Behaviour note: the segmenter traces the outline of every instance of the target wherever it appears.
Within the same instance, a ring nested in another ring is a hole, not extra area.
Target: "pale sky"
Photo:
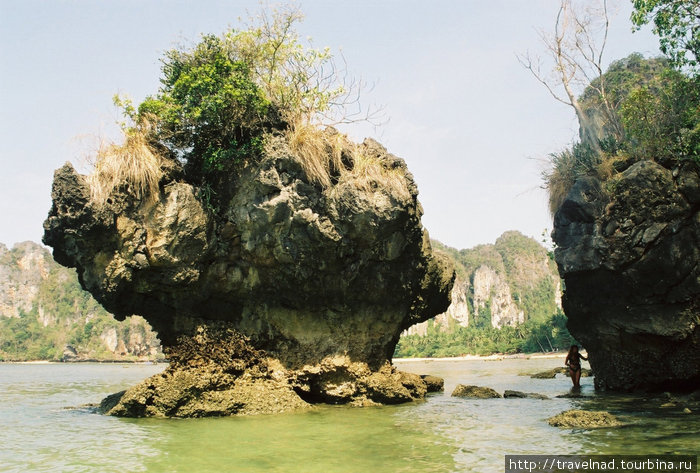
[[[363,96],[364,103],[383,105],[388,122],[376,130],[368,125],[345,129],[357,141],[369,135],[383,143],[392,153],[405,159],[417,182],[425,214],[422,220],[432,237],[459,249],[493,241],[504,231],[514,229],[537,238],[552,225],[540,176],[547,155],[573,141],[578,128],[572,109],[554,101],[517,61],[515,53],[543,52],[535,28],[552,29],[559,2],[555,0],[460,0],[444,1],[321,0],[300,2],[306,20],[297,27],[301,37],[312,36],[315,46],[342,50],[351,72],[375,86]],[[100,136],[113,136],[119,115],[111,103],[114,93],[127,94],[136,101],[157,90],[162,52],[176,45],[196,41],[201,33],[218,33],[238,24],[237,19],[260,8],[258,1],[168,0],[0,0],[0,242],[10,245],[23,240],[41,241],[42,224],[50,207],[50,189],[53,171],[67,161],[80,164]],[[649,56],[658,54],[658,41],[648,28],[633,34],[629,19],[630,1],[620,0],[611,26],[607,62],[637,51]]]

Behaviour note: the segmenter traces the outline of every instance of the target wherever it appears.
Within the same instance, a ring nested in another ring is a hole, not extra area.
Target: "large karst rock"
[[[588,350],[598,387],[618,390],[691,388],[700,386],[700,177],[697,165],[689,162],[666,168],[652,160],[634,163],[612,181],[603,184],[593,177],[578,179],[555,216],[553,238],[557,246],[555,255],[565,286],[563,305],[569,320],[568,326],[571,332]]]
[[[422,397],[427,387],[419,377],[398,372],[389,363],[401,331],[446,310],[455,273],[443,255],[434,253],[420,220],[422,212],[415,184],[403,161],[390,154],[371,139],[360,145],[358,154],[379,163],[394,185],[383,185],[353,170],[353,160],[329,189],[316,184],[282,138],[273,138],[262,159],[243,168],[222,195],[230,196],[216,209],[208,208],[199,188],[185,182],[176,166],[170,166],[160,183],[160,194],[153,199],[136,199],[126,184],[103,204],[93,203],[86,179],[67,164],[55,172],[52,196],[54,204],[45,223],[44,242],[53,247],[57,262],[77,269],[82,285],[119,319],[136,313],[146,318],[158,333],[167,352],[180,354],[168,371],[125,393],[127,403],[106,409],[120,415],[208,415],[270,411],[256,400],[268,394],[279,401],[274,410],[297,407],[305,401],[343,403],[401,402]],[[257,358],[243,361],[228,369],[212,359]],[[227,354],[231,336],[244,336],[234,353]],[[183,353],[195,353],[199,362],[190,362]]]

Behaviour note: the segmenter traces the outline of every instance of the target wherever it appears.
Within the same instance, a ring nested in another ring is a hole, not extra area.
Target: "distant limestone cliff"
[[[424,322],[410,327],[406,333],[413,335],[426,335],[429,323],[433,323],[445,332],[454,326],[490,326],[496,328],[519,325],[528,320],[541,320],[555,313],[561,306],[561,285],[556,265],[545,247],[533,239],[515,231],[509,231],[500,236],[494,244],[480,245],[470,249],[457,250],[433,240],[433,246],[447,253],[453,261],[457,275],[452,292],[452,301],[447,311],[439,315],[431,322]]]
[[[140,317],[132,317],[129,321],[118,322],[108,313],[86,292],[80,286],[75,271],[58,265],[47,250],[38,244],[29,241],[17,244],[11,249],[0,243],[0,360],[9,361],[40,360],[52,360],[79,361],[83,360],[118,361],[154,360],[162,357],[159,341],[147,322]]]

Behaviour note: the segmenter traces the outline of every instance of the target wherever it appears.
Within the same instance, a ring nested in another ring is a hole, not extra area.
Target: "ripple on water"
[[[445,377],[446,392],[429,396],[428,401],[406,405],[359,409],[321,406],[310,411],[260,417],[204,419],[121,419],[98,415],[86,408],[64,409],[99,401],[106,395],[129,386],[163,369],[163,366],[121,365],[0,365],[0,416],[6,429],[0,429],[0,462],[4,471],[13,472],[209,472],[336,473],[374,471],[389,472],[502,472],[504,454],[633,453],[696,453],[700,436],[700,415],[682,413],[682,408],[661,408],[662,401],[631,396],[595,395],[590,378],[582,379],[584,399],[561,399],[553,396],[569,392],[570,380],[562,376],[546,381],[518,375],[559,366],[563,360],[508,360],[500,362],[481,361],[400,363],[400,369]],[[624,428],[578,431],[550,427],[545,419],[570,408],[611,411],[630,424]],[[502,393],[506,389],[543,393],[553,399],[455,399],[449,395],[458,383],[489,386]]]

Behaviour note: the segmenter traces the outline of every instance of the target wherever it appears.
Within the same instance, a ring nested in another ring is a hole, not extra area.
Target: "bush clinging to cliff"
[[[580,98],[580,103],[588,118],[589,135],[597,138],[599,150],[595,150],[583,143],[576,143],[569,148],[550,156],[550,169],[542,173],[550,196],[550,209],[553,214],[557,211],[576,180],[585,175],[593,175],[603,182],[609,181],[619,172],[639,160],[655,160],[668,168],[682,161],[693,160],[700,163],[700,79],[688,76],[670,67],[668,61],[663,58],[644,59],[640,54],[633,54],[626,58],[614,62],[602,77],[607,87],[608,102],[614,104],[613,110],[602,111],[602,99],[594,82],[593,86],[586,89]],[[605,189],[614,189],[610,184]]]
[[[152,138],[169,150],[171,157],[184,162],[186,178],[197,185],[216,185],[218,180],[260,156],[264,149],[264,142],[266,134],[287,130],[294,141],[293,148],[311,153],[300,153],[315,180],[327,185],[325,175],[337,163],[332,151],[329,162],[318,162],[318,137],[309,132],[308,128],[355,119],[346,107],[357,103],[360,83],[347,83],[328,49],[319,50],[301,43],[294,28],[302,17],[297,9],[285,8],[268,13],[264,12],[243,30],[230,30],[219,36],[206,35],[192,48],[178,48],[168,51],[162,60],[161,89],[135,107],[127,100],[117,99],[135,128],[139,128],[144,116],[155,117]],[[299,140],[302,136],[311,140],[302,144]]]

